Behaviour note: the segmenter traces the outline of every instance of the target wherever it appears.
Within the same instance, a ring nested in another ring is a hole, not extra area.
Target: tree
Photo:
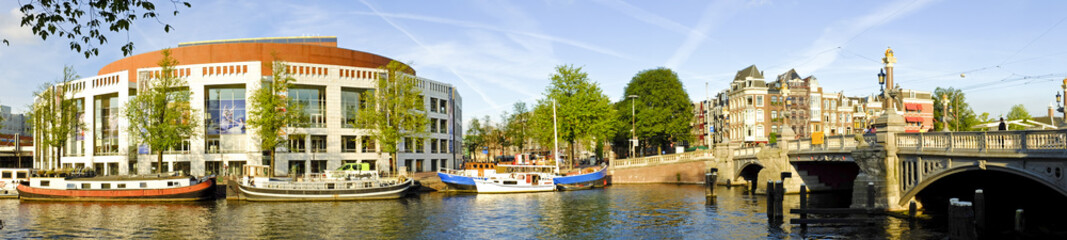
[[[108,31],[116,33],[127,32],[132,24],[139,18],[144,19],[152,19],[162,24],[164,32],[169,32],[173,27],[160,21],[156,12],[156,7],[152,0],[101,1],[52,0],[33,0],[28,3],[22,4],[19,9],[22,14],[20,26],[24,27],[29,26],[34,35],[40,36],[43,41],[53,35],[70,40],[69,45],[70,49],[84,54],[86,58],[100,54],[96,44],[102,45],[106,43],[108,38],[102,28],[106,26]],[[133,42],[129,41],[128,34],[126,44],[121,47],[124,56],[132,55],[134,47]],[[182,1],[169,0],[174,7],[173,16],[178,14],[179,5],[183,5],[187,8],[191,7],[190,3]],[[6,38],[0,41],[6,45],[10,44]]]
[[[284,131],[286,127],[297,125],[302,117],[301,107],[295,105],[285,97],[295,81],[290,72],[288,65],[276,59],[271,63],[272,74],[271,78],[264,81],[262,85],[255,90],[251,97],[248,124],[254,131],[258,137],[260,150],[268,151],[270,174],[274,176],[275,171],[276,148],[288,140]]]
[[[1024,105],[1019,104],[1012,106],[1012,107],[1006,118],[1007,121],[1014,120],[1027,120],[1032,118],[1026,109]],[[1025,130],[1025,127],[1018,125],[1011,125],[1008,130]]]
[[[367,100],[368,108],[361,108],[357,117],[362,126],[368,126],[371,130],[372,137],[377,140],[384,151],[391,154],[392,159],[390,163],[392,169],[396,171],[397,147],[401,139],[411,138],[420,139],[427,134],[427,126],[429,121],[426,115],[421,89],[417,87],[418,82],[407,65],[396,61],[392,61],[380,69],[384,72],[376,82],[376,91],[368,91],[363,94],[363,98]]]
[[[673,142],[694,140],[690,125],[693,119],[693,107],[686,92],[676,73],[669,69],[661,67],[642,71],[636,74],[624,89],[624,98],[614,104],[615,110],[619,112],[616,125],[630,125],[633,118],[637,137],[642,140],[642,145],[654,146],[660,149],[669,148]],[[631,138],[629,131],[619,131],[615,133],[623,135],[622,140]],[[639,96],[632,103],[625,98],[631,95]],[[635,108],[636,116],[631,115],[631,107]],[[615,139],[621,139],[617,135]]]
[[[35,142],[54,148],[54,158],[42,164],[41,169],[53,169],[59,166],[60,159],[69,139],[80,130],[84,128],[80,120],[76,103],[72,98],[74,93],[71,84],[73,80],[80,78],[71,66],[65,66],[63,72],[63,77],[60,82],[43,84],[34,94],[36,97],[35,101],[31,106],[31,117],[37,137]]]
[[[473,160],[476,155],[477,148],[484,146],[484,141],[481,124],[478,118],[474,118],[469,122],[469,126],[463,138],[464,144],[466,146],[472,160]]]
[[[186,81],[175,72],[175,66],[179,65],[178,61],[172,57],[169,49],[164,49],[162,53],[162,59],[157,63],[161,68],[160,72],[151,74],[139,82],[139,88],[136,95],[129,100],[124,109],[124,114],[129,123],[127,131],[137,145],[147,145],[150,150],[155,152],[157,157],[157,173],[163,173],[162,160],[164,151],[181,145],[186,140],[198,135],[199,121],[200,112],[190,106],[190,93]]]
[[[590,80],[587,73],[583,72],[581,68],[568,65],[561,65],[556,67],[556,72],[550,76],[551,82],[544,92],[544,98],[539,100],[533,112],[532,123],[536,140],[546,146],[552,146],[554,125],[558,128],[559,139],[569,145],[571,161],[575,156],[575,143],[581,140],[604,141],[614,128],[615,109],[611,107],[611,100],[603,93],[598,84]],[[553,121],[553,102],[556,106],[556,122]]]
[[[934,128],[935,131],[944,131],[943,128],[942,116],[948,116],[944,119],[948,124],[949,130],[953,131],[968,130],[973,126],[981,122],[973,111],[965,101],[965,95],[960,89],[946,88],[936,88],[932,97],[934,101],[934,116],[935,123]],[[946,114],[942,111],[944,104],[948,104],[948,113]],[[942,101],[942,96],[947,96],[948,103]]]
[[[530,114],[525,102],[516,102],[513,106],[513,111],[508,122],[507,133],[508,139],[510,139],[510,145],[518,147],[520,152],[525,152],[526,143],[528,138],[527,133],[527,129],[529,124]]]

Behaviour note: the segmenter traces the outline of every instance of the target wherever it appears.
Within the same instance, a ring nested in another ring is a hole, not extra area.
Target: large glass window
[[[244,87],[213,87],[206,90],[207,94],[205,103],[206,115],[205,126],[206,130],[205,139],[207,148],[205,150],[209,153],[236,152],[240,152],[244,150],[245,143],[246,123],[247,118],[246,111],[246,99]]]
[[[311,136],[310,140],[311,142],[311,151],[314,152],[326,152],[326,140],[327,136],[321,135],[314,135],[316,136]]]
[[[361,145],[362,151],[360,152],[376,152],[377,150],[375,144],[375,140],[368,136],[365,136],[361,137]]]
[[[66,156],[84,156],[85,152],[84,139],[85,141],[85,132],[83,127],[85,123],[85,100],[80,98],[71,100],[70,100],[76,109],[76,124],[72,126],[72,136],[68,138],[68,143],[66,149]]]
[[[95,110],[94,115],[95,120],[94,127],[94,151],[95,155],[115,155],[119,154],[118,149],[118,137],[119,127],[118,123],[119,113],[119,106],[117,94],[111,94],[96,97],[94,101]]]
[[[342,136],[342,152],[357,152],[358,148],[358,138],[355,136]]]
[[[289,138],[289,152],[297,153],[298,152],[305,152],[306,150],[305,139],[306,135],[290,135]]]
[[[364,107],[366,101],[363,99],[363,93],[369,90],[365,89],[352,89],[344,88],[341,93],[342,115],[342,128],[355,128],[357,113],[360,108]]]
[[[304,115],[301,122],[298,127],[321,128],[325,128],[325,98],[324,89],[320,87],[295,87],[289,89],[288,97],[291,105],[296,105],[304,110]]]

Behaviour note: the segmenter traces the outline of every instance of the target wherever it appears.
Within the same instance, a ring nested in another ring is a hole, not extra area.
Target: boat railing
[[[437,171],[439,172],[454,175],[461,175],[465,172],[463,170],[459,170],[446,168],[441,168]]]
[[[354,189],[376,188],[394,185],[400,183],[395,179],[369,179],[365,180],[338,181],[324,182],[269,182],[264,184],[264,188],[276,189],[299,190],[331,190]]]

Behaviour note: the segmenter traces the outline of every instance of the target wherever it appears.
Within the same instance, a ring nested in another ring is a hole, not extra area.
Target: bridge
[[[756,184],[756,193],[763,193],[768,180],[782,180],[789,192],[797,192],[802,183],[814,191],[852,191],[852,206],[866,205],[866,184],[873,183],[876,189],[876,206],[889,211],[905,211],[911,201],[923,205],[922,196],[928,196],[929,200],[942,201],[936,194],[950,191],[961,195],[974,190],[969,182],[981,181],[1018,180],[1022,185],[1043,187],[1061,197],[1067,197],[1067,182],[1064,170],[1067,166],[1067,129],[1016,131],[903,133],[902,121],[882,118],[875,126],[885,130],[873,134],[832,136],[824,138],[821,144],[812,144],[812,139],[783,140],[771,146],[741,148],[735,145],[723,144],[710,150],[641,158],[615,160],[611,162],[612,180],[617,183],[666,182],[702,182],[703,172],[716,167],[719,171],[719,184]],[[782,172],[791,173],[791,178],[781,179]],[[787,134],[783,134],[784,139],[793,138]]]

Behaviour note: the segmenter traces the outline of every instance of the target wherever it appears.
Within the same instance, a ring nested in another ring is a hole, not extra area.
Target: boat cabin
[[[163,189],[190,186],[199,183],[192,178],[179,176],[169,177],[154,177],[107,176],[109,177],[75,178],[51,177],[35,177],[24,183],[31,187],[48,189],[65,190],[116,190],[139,189]]]

